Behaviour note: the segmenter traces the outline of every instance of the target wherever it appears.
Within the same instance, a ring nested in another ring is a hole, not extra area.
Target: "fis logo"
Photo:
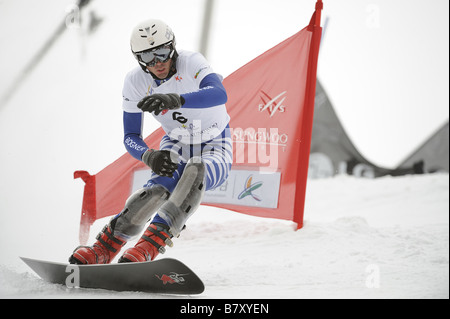
[[[286,95],[287,91],[285,91],[279,94],[273,98],[271,98],[268,94],[261,90],[262,97],[261,95],[260,97],[263,103],[258,105],[258,108],[260,112],[262,112],[266,111],[269,113],[270,117],[272,117],[278,112],[283,113],[286,111],[286,107],[282,104],[285,100],[287,96]]]
[[[257,201],[261,201],[262,199],[258,196],[254,194],[253,195],[253,191],[259,188],[263,185],[263,182],[257,182],[252,184],[252,180],[253,176],[251,174],[247,179],[246,181],[244,190],[239,194],[238,199],[240,200],[248,196],[250,196]]]

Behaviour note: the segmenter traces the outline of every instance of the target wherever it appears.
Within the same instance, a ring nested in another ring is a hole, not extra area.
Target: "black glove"
[[[159,115],[163,110],[168,110],[178,109],[185,103],[184,98],[179,95],[175,93],[170,93],[168,94],[153,94],[145,97],[140,101],[139,101],[137,105],[142,111],[146,111],[152,113],[153,111],[155,115]]]
[[[142,157],[142,161],[153,170],[153,172],[161,176],[172,177],[174,172],[178,167],[178,159],[179,155],[177,153],[166,150],[156,150],[150,149],[145,151]]]

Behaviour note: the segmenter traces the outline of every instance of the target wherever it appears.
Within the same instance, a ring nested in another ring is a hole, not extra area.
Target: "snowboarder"
[[[160,253],[164,253],[166,245],[172,247],[172,237],[178,237],[188,219],[199,206],[205,191],[219,186],[225,182],[232,165],[232,145],[228,123],[230,119],[226,109],[227,93],[221,82],[222,77],[215,73],[204,57],[199,53],[177,50],[174,34],[168,25],[159,20],[151,19],[138,24],[132,31],[131,40],[131,50],[140,65],[126,74],[123,90],[124,145],[131,155],[151,168],[152,176],[146,184],[127,199],[123,210],[110,221],[97,236],[93,246],[78,246],[69,258],[69,263],[80,264],[95,264],[110,263],[127,241],[143,232],[148,221],[151,222],[135,246],[126,250],[117,262],[140,262],[152,260]],[[150,149],[142,140],[142,126],[145,112],[149,112],[160,122],[166,135],[161,139],[159,150]]]

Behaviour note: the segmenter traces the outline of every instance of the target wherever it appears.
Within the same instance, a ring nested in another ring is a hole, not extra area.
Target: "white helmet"
[[[160,20],[154,19],[149,19],[138,24],[133,30],[131,36],[131,48],[133,53],[140,52],[158,47],[169,42],[175,42],[175,37],[171,29],[167,24]]]
[[[138,24],[132,31],[130,42],[133,54],[138,61],[143,70],[147,72],[146,67],[149,63],[149,61],[145,59],[143,53],[146,51],[153,52],[161,47],[166,47],[171,49],[166,59],[177,56],[175,48],[175,38],[174,34],[169,26],[161,20],[153,19],[149,19]],[[157,54],[158,59],[162,59]]]

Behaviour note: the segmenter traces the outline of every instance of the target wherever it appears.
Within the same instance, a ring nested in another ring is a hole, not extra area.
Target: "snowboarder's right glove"
[[[167,150],[158,150],[150,149],[145,151],[142,157],[142,161],[153,170],[154,173],[161,176],[172,177],[174,172],[178,167],[178,154]]]

